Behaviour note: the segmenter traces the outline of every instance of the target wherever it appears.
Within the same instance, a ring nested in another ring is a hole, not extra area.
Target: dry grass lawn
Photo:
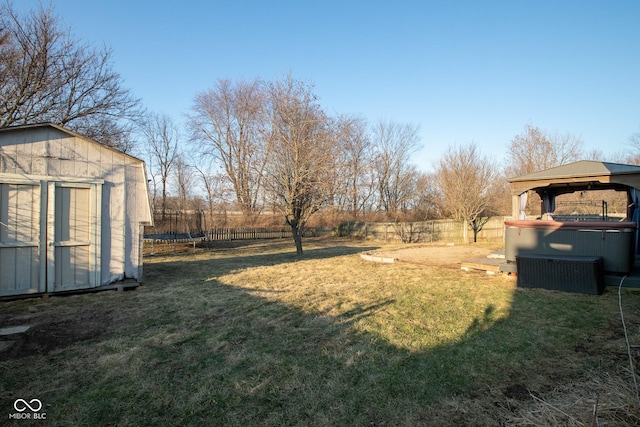
[[[398,256],[402,262],[379,264],[363,260],[359,254],[366,252],[403,254],[407,246],[329,239],[307,239],[304,258],[296,258],[292,241],[246,242],[197,248],[179,245],[154,248],[156,254],[145,259],[146,284],[131,292],[108,292],[0,303],[0,327],[27,323],[33,327],[0,354],[0,410],[6,418],[18,398],[42,400],[49,425],[105,425],[344,426],[419,425],[458,426],[530,425],[609,426],[640,424],[640,414],[618,307],[618,290],[610,287],[602,297],[518,288],[512,279],[459,270],[460,251],[490,252],[491,246],[443,247],[409,247],[418,254]],[[622,289],[622,299],[634,366],[640,359],[640,295],[637,290]]]

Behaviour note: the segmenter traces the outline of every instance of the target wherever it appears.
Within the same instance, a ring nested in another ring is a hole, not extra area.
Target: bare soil
[[[401,262],[406,262],[429,266],[436,266],[454,268],[459,268],[461,263],[468,260],[485,258],[491,253],[502,246],[498,244],[491,245],[487,244],[477,245],[475,244],[461,245],[423,246],[414,246],[404,247],[394,250],[384,250],[372,252],[372,255],[385,258],[393,258]]]
[[[19,316],[14,316],[4,313],[0,313],[0,328],[22,325],[29,326],[27,332],[0,336],[0,358],[6,360],[17,359],[33,355],[46,355],[55,349],[68,347],[77,342],[99,338],[113,326],[113,309],[102,307],[98,308],[90,306],[75,306],[71,307],[58,307],[54,310],[39,311],[31,310]],[[73,296],[67,296],[62,298],[73,298]]]

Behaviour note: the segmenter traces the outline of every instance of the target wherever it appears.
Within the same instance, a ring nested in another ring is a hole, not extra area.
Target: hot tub
[[[636,226],[634,222],[585,221],[565,222],[539,220],[513,220],[505,222],[506,231],[505,258],[510,263],[516,263],[516,257],[532,255],[602,257],[604,272],[627,274],[632,271],[635,259],[634,251]]]

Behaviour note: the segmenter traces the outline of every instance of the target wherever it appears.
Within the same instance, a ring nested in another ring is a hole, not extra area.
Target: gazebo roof
[[[640,166],[584,160],[508,179],[511,184],[512,195],[517,195],[530,190],[541,191],[552,188],[558,194],[572,192],[587,189],[593,190],[600,189],[615,189],[622,190],[630,187],[640,189]]]

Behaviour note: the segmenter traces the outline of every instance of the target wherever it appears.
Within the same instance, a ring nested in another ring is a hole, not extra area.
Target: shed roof
[[[517,195],[530,190],[538,190],[553,188],[557,194],[578,191],[585,189],[611,189],[640,188],[640,166],[624,164],[584,160],[508,179],[511,184],[512,195]]]
[[[42,123],[28,124],[20,125],[16,125],[4,127],[0,127],[0,132],[7,132],[19,130],[24,130],[33,129],[44,128],[48,127],[56,129],[67,134],[71,136],[77,137],[89,142],[100,145],[106,148],[119,154],[144,163],[142,159],[138,158],[127,153],[125,153],[112,147],[102,144],[83,135],[70,130],[60,125],[54,123],[48,122],[44,122]]]

